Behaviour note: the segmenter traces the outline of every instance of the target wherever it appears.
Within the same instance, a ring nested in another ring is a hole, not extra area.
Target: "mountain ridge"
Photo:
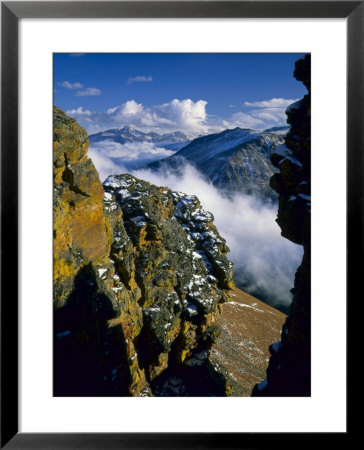
[[[152,131],[150,132],[144,132],[131,125],[126,125],[118,128],[113,128],[89,135],[90,144],[105,141],[117,142],[123,145],[124,144],[134,142],[147,142],[160,145],[168,150],[177,150],[191,141],[191,137],[180,131],[175,131],[173,132],[160,134]]]
[[[150,163],[146,166],[153,171],[170,171],[181,175],[186,164],[190,164],[196,168],[206,180],[222,191],[228,193],[240,192],[256,196],[265,201],[277,201],[277,195],[270,186],[268,180],[277,170],[271,161],[270,156],[279,145],[283,143],[284,137],[288,130],[288,127],[277,127],[268,131],[258,132],[252,129],[244,129],[238,127],[195,139],[172,155],[166,158]]]

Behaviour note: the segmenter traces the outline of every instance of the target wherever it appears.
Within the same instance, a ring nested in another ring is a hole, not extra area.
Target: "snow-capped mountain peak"
[[[150,132],[144,132],[135,128],[133,125],[126,125],[122,127],[107,130],[88,136],[91,144],[102,141],[115,142],[122,144],[133,142],[149,142],[170,150],[176,151],[188,144],[191,140],[191,138],[181,131],[177,131],[164,134],[160,134],[152,131]]]
[[[256,195],[266,200],[277,199],[276,193],[269,187],[269,179],[277,171],[270,159],[271,155],[278,146],[283,143],[285,134],[289,131],[287,127],[277,127],[261,132],[251,129],[237,127],[233,129],[227,129],[221,132],[197,138],[192,141],[174,154],[162,160],[149,164],[151,170],[171,170],[179,173],[183,166],[188,163],[197,168],[205,178],[221,190],[233,192],[238,191]]]

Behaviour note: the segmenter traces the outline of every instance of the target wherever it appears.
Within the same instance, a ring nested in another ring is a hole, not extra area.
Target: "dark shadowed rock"
[[[278,148],[271,159],[280,172],[271,179],[271,185],[279,195],[279,206],[277,222],[281,228],[283,236],[296,243],[303,245],[304,251],[302,262],[296,273],[294,286],[292,290],[293,296],[290,313],[282,329],[281,340],[270,346],[271,357],[267,371],[267,379],[254,387],[253,396],[309,396],[311,392],[311,277],[311,244],[310,235],[311,213],[311,184],[310,167],[311,163],[310,98],[310,55],[307,55],[296,63],[294,75],[298,80],[303,82],[309,91],[305,97],[288,108],[286,112],[291,128],[285,139],[285,144]]]

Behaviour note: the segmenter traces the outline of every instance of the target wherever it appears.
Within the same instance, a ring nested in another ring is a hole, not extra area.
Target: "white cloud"
[[[249,107],[266,108],[285,108],[291,104],[297,101],[297,99],[271,98],[273,99],[254,102],[244,102],[244,105]]]
[[[82,91],[78,91],[76,94],[76,96],[97,96],[101,94],[101,91],[97,88],[89,87]]]
[[[57,83],[58,85],[67,89],[82,89],[83,87],[83,85],[79,82],[72,83],[68,81],[64,81],[60,83]]]
[[[285,122],[286,118],[285,109],[287,108],[264,108],[260,109],[251,111],[251,116],[263,122],[272,124],[272,125],[276,124],[277,125],[283,122]]]
[[[92,159],[99,174],[102,181],[109,175],[121,173],[130,171],[149,163],[172,155],[175,152],[158,146],[150,142],[130,143],[121,144],[116,142],[108,141],[101,141],[96,143],[92,143],[89,149],[89,155]]]
[[[136,76],[128,79],[127,83],[128,85],[132,84],[136,82],[152,82],[153,80],[152,76],[148,75],[150,76],[139,75],[141,76]]]
[[[249,111],[236,111],[227,118],[223,118],[208,114],[207,109],[207,101],[201,99],[196,101],[189,99],[175,99],[160,105],[146,106],[131,99],[121,104],[111,107],[105,111],[88,114],[76,113],[79,108],[72,110],[76,119],[92,134],[96,128],[99,131],[114,127],[121,127],[125,125],[131,125],[143,131],[154,131],[161,133],[179,130],[193,136],[203,135],[222,131],[227,128],[233,128],[238,127],[255,129],[259,131],[275,126],[286,126],[286,117],[285,110],[287,105],[295,100],[279,99],[274,99],[256,103],[263,104],[285,105],[280,107],[276,106],[268,107],[269,106],[256,107]],[[99,95],[95,93],[83,93],[93,89],[99,92],[96,88],[89,88],[85,91],[80,91],[76,95]]]
[[[223,121],[224,126],[227,128],[237,127],[258,129],[259,131],[276,126],[286,125],[286,116],[285,111],[288,106],[296,101],[295,99],[271,98],[273,99],[254,102],[244,102],[244,106],[255,108],[245,112],[237,112],[231,115],[228,119]]]
[[[92,160],[99,174],[100,180],[103,181],[107,178],[108,175],[112,174],[116,174],[127,173],[128,171],[120,162],[116,163],[111,158],[104,154],[96,147],[89,147],[88,151],[88,155]]]
[[[129,101],[128,101],[121,106],[120,109],[120,114],[123,116],[127,117],[134,116],[142,114],[144,109],[142,104],[137,103],[133,100]]]
[[[200,100],[195,102],[190,99],[179,100],[175,99],[170,102],[160,105],[150,106],[146,106],[131,99],[120,105],[109,108],[104,112],[93,112],[86,122],[84,115],[75,113],[80,108],[73,110],[75,118],[79,120],[81,125],[85,126],[90,133],[91,124],[96,124],[103,129],[114,127],[121,127],[125,125],[132,125],[143,131],[155,131],[161,133],[179,130],[193,135],[206,134],[211,130],[207,124],[206,101]]]
[[[246,128],[259,129],[263,127],[264,121],[259,118],[253,116],[253,115],[242,112],[239,112],[232,114],[228,120],[222,122],[225,129],[226,128],[233,128],[237,127]]]
[[[201,100],[194,102],[190,99],[181,100],[175,99],[172,102],[163,104],[157,108],[166,119],[185,129],[199,133],[200,132],[207,132],[208,128],[206,122],[207,116],[206,109],[207,101]]]
[[[213,213],[218,231],[225,238],[230,249],[228,257],[234,263],[235,280],[245,287],[248,292],[259,293],[273,305],[287,308],[291,301],[292,297],[290,290],[293,286],[295,272],[301,261],[303,252],[302,247],[294,244],[281,236],[280,229],[275,221],[278,207],[263,204],[252,197],[238,193],[231,198],[224,197],[213,185],[207,183],[195,168],[187,166],[182,176],[165,172],[157,173],[146,170],[139,170],[132,172],[136,176],[157,185],[167,186],[175,190],[197,195],[205,209]]]
[[[76,109],[68,110],[66,112],[67,116],[68,115],[75,118],[85,116],[91,116],[92,114],[90,110],[84,110],[82,106],[81,106]]]
[[[82,91],[77,91],[75,95],[78,96],[91,96],[100,95],[101,93],[100,89],[91,87],[89,87]],[[66,80],[60,83],[56,83],[60,86],[64,88],[74,90],[78,89],[82,89],[85,87],[80,82],[76,82],[72,83]]]
[[[285,108],[262,108],[253,110],[248,113],[242,112],[238,112],[233,114],[227,121],[222,121],[226,128],[232,128],[236,127],[256,129],[260,131],[275,126],[279,126],[286,125],[286,119]]]

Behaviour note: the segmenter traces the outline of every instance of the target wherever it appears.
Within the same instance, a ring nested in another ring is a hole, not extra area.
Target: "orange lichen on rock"
[[[54,137],[53,144],[54,166],[54,207],[53,211],[54,239],[53,247],[54,255],[54,271],[55,293],[57,297],[56,305],[62,305],[73,288],[73,278],[76,272],[89,263],[107,263],[111,242],[111,230],[109,222],[103,211],[103,189],[96,170],[92,162],[87,156],[88,144],[88,137],[86,131],[77,124],[75,120],[68,117],[58,108],[54,108]],[[62,284],[62,296],[58,295],[60,291],[58,282]]]

